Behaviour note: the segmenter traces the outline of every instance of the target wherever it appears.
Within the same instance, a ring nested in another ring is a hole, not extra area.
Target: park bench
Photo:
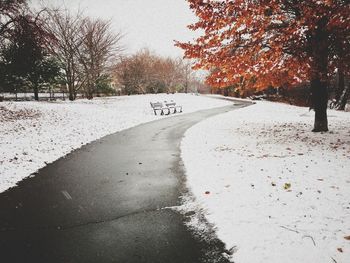
[[[166,106],[162,105],[164,104],[160,102],[156,102],[154,103],[150,102],[150,104],[153,110],[155,115],[157,115],[157,111],[161,112],[160,113],[160,115],[169,115],[170,113],[170,108]]]
[[[165,105],[170,109],[173,109],[173,113],[178,113],[176,112],[181,113],[182,111],[182,106],[176,105],[177,104],[173,101],[169,101],[171,102],[164,101]]]
[[[164,104],[160,102],[156,102],[154,103],[150,102],[150,104],[153,110],[155,115],[157,115],[157,111],[161,112],[160,113],[160,115],[168,115],[171,113],[181,113],[182,111],[182,106],[176,105],[177,104],[173,101],[169,101],[171,102],[164,101]]]

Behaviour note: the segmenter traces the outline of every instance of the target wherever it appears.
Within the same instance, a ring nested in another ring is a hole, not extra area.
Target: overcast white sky
[[[123,41],[127,53],[132,53],[142,48],[147,47],[161,55],[174,57],[183,55],[183,51],[174,46],[173,40],[187,41],[192,39],[196,35],[185,26],[195,21],[195,16],[191,13],[186,0],[64,0],[45,0],[46,3],[58,5],[64,3],[70,9],[80,9],[84,10],[86,14],[112,20],[113,26],[116,31],[120,31],[125,34]],[[32,0],[33,3],[37,3],[41,0]]]

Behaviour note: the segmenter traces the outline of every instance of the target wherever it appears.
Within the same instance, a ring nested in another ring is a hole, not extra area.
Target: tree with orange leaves
[[[197,30],[204,33],[193,42],[183,43],[178,42],[175,44],[185,50],[185,57],[196,59],[195,68],[209,70],[212,74],[206,79],[209,84],[215,87],[226,87],[240,82],[244,79],[249,80],[250,88],[263,89],[269,86],[288,86],[302,82],[309,81],[311,86],[310,99],[315,115],[314,131],[328,131],[327,110],[328,94],[327,89],[330,78],[339,67],[345,74],[349,76],[350,40],[350,5],[348,0],[308,0],[304,1],[294,0],[187,0],[191,8],[198,18],[198,22],[188,26],[192,30]]]

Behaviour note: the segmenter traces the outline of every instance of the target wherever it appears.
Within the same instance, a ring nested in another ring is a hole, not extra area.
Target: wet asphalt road
[[[20,182],[17,187],[0,194],[0,262],[7,263],[101,263],[118,262],[122,263],[161,262],[167,263],[226,262],[222,255],[224,245],[217,240],[206,241],[196,238],[184,225],[185,217],[172,210],[163,208],[179,205],[179,196],[186,191],[184,184],[184,171],[181,162],[179,145],[184,132],[191,126],[207,117],[248,105],[240,101],[237,105],[185,114],[141,125],[103,138],[79,149],[40,170],[35,176]]]

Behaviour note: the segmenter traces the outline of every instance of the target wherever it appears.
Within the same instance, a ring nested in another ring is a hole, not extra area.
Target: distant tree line
[[[199,86],[201,81],[197,80],[191,67],[190,61],[185,61],[182,59],[165,58],[152,53],[148,49],[144,49],[133,55],[124,57],[121,58],[119,63],[116,64],[114,73],[115,78],[121,88],[123,93],[128,95],[133,94],[156,93],[192,92]]]
[[[196,90],[201,84],[194,76],[190,62],[181,59],[165,58],[158,56],[147,50],[143,50],[133,55],[123,57],[122,33],[113,31],[110,21],[86,16],[80,11],[75,12],[49,7],[44,7],[39,11],[31,10],[26,0],[0,0],[0,92],[18,93],[23,92],[33,92],[35,100],[39,100],[39,93],[53,90],[67,93],[70,100],[75,100],[79,94],[91,100],[94,95],[105,94],[115,94],[117,90],[119,94],[135,94],[169,92],[186,92]]]

